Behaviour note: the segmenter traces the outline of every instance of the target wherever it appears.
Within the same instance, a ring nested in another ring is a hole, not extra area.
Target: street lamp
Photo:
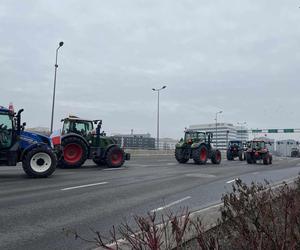
[[[50,131],[52,135],[53,129],[53,125],[54,109],[55,101],[56,85],[56,78],[58,65],[57,63],[58,55],[58,51],[64,44],[65,43],[61,41],[59,44],[58,48],[56,50],[56,56],[55,65],[54,82],[53,94],[52,107],[51,124],[51,126]]]
[[[224,111],[220,111],[216,112],[216,119],[215,117],[216,125],[216,149],[218,146],[218,136],[217,132],[218,134],[217,123],[217,115],[222,113]]]
[[[242,140],[242,129],[243,125],[246,125],[248,123],[246,122],[237,122],[238,125],[240,125],[240,140]]]
[[[157,150],[159,150],[159,111],[160,91],[166,88],[168,86],[164,86],[158,89],[152,88],[152,90],[157,92],[158,96],[157,94],[158,97],[157,108]]]

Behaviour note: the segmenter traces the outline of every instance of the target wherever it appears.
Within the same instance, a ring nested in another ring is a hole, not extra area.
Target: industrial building
[[[226,149],[229,141],[232,140],[240,140],[247,141],[249,137],[248,130],[244,127],[236,126],[230,123],[211,123],[209,124],[203,124],[191,125],[190,124],[189,129],[194,130],[198,130],[206,132],[212,132],[213,134],[213,138],[212,142],[214,146],[219,148],[222,149]]]

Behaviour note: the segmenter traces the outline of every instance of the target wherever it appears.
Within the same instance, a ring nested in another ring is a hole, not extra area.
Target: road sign
[[[268,129],[268,132],[266,133],[278,133],[278,129]]]
[[[257,130],[252,130],[252,133],[262,133],[262,130],[260,129],[255,129]]]

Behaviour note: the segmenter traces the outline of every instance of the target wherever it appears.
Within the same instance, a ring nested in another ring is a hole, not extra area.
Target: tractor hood
[[[24,148],[25,148],[31,145],[32,144],[38,143],[42,143],[46,144],[51,147],[51,139],[48,137],[44,135],[32,132],[25,131],[21,131],[20,136],[21,142],[21,147]]]

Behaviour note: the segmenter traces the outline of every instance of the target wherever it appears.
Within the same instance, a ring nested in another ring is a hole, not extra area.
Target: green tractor
[[[130,154],[124,152],[124,150],[117,145],[115,140],[111,137],[106,136],[105,132],[100,132],[102,123],[102,120],[91,120],[81,119],[75,116],[69,116],[68,118],[62,119],[63,125],[61,143],[63,150],[63,156],[58,164],[62,167],[69,168],[74,168],[82,166],[87,159],[91,159],[98,165],[105,165],[116,168],[122,166],[125,160],[130,160]]]
[[[182,138],[176,145],[175,152],[175,156],[176,160],[180,163],[185,163],[189,161],[189,159],[193,159],[196,164],[205,164],[209,158],[213,164],[220,164],[221,160],[221,152],[217,149],[213,149],[211,143],[213,135],[211,132],[206,132],[191,130],[186,130],[185,133],[184,139]]]

